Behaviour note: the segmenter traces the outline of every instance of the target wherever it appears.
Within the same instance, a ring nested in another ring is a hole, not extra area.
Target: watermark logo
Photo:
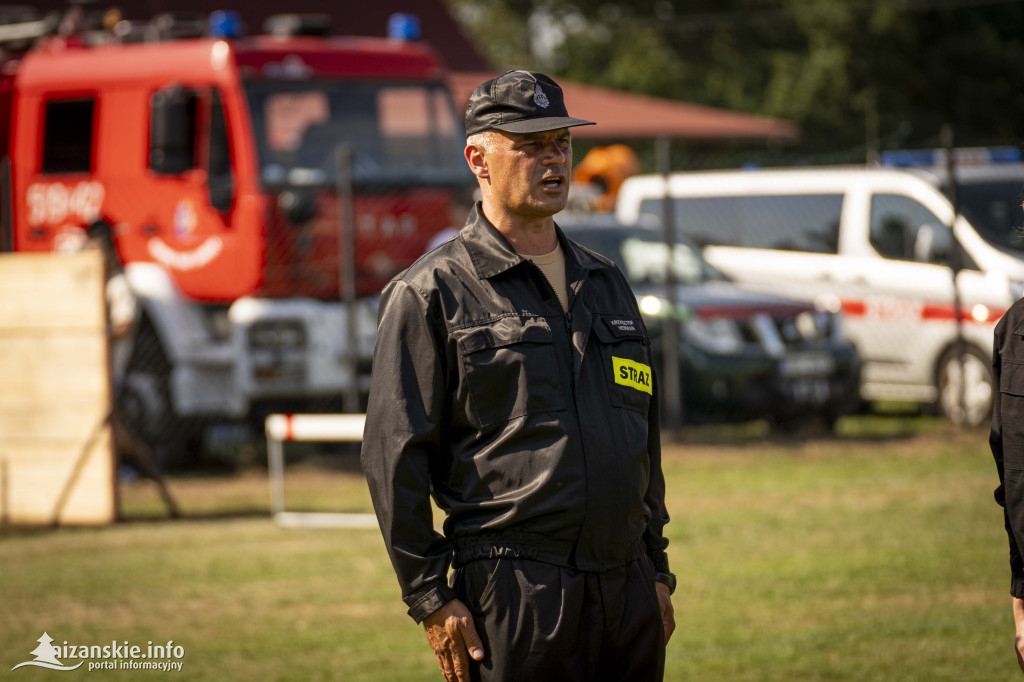
[[[85,662],[83,661],[72,667],[65,666],[58,658],[60,651],[57,647],[52,646],[53,639],[45,632],[38,640],[39,646],[29,653],[35,657],[35,660],[21,663],[12,668],[12,671],[25,666],[33,666],[56,670],[66,671],[75,670]]]
[[[174,645],[173,640],[155,645],[150,640],[145,647],[130,644],[127,640],[120,643],[115,640],[108,645],[87,645],[70,644],[65,640],[62,645],[53,645],[54,640],[46,632],[36,641],[40,644],[30,653],[36,660],[18,663],[11,671],[28,666],[40,667],[52,670],[63,671],[74,670],[87,664],[87,670],[149,670],[165,672],[183,670],[184,648],[180,645]],[[80,659],[76,665],[66,664],[62,661]]]

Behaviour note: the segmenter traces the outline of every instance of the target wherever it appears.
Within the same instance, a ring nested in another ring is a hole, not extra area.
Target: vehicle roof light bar
[[[975,147],[954,149],[954,161],[959,165],[983,165],[1007,163],[1020,163],[1022,159],[1022,154],[1020,149],[1012,147]],[[882,166],[893,167],[922,167],[943,165],[946,161],[946,149],[933,149],[929,150],[897,150],[882,152],[878,160]]]

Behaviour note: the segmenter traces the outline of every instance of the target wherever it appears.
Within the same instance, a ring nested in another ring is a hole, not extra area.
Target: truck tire
[[[144,315],[137,331],[125,374],[115,389],[119,417],[130,432],[152,450],[153,456],[159,469],[165,471],[196,465],[200,458],[201,425],[198,420],[179,416],[174,413],[169,384],[171,367],[153,324]]]
[[[963,426],[976,427],[986,423],[991,417],[993,391],[991,367],[987,358],[981,351],[969,345],[964,352],[962,363],[954,347],[949,350],[941,357],[937,372],[937,384],[938,396],[936,405],[940,414],[954,424]],[[961,404],[961,392],[963,392],[963,404]],[[966,384],[961,380],[966,376]]]

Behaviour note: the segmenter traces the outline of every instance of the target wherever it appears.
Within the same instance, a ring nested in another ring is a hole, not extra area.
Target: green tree
[[[793,120],[803,129],[801,152],[862,159],[870,146],[885,148],[935,146],[943,123],[954,123],[962,144],[1024,144],[1024,2],[1004,0],[642,0],[635,2],[576,0],[558,4],[548,0],[448,0],[498,65],[537,68],[579,81]]]

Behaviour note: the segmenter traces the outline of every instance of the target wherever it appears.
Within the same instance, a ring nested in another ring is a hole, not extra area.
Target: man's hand
[[[674,610],[671,600],[669,587],[663,583],[655,583],[658,600],[660,605],[662,621],[665,633],[665,642],[667,644],[675,629]]]
[[[1015,626],[1015,650],[1018,664],[1022,672],[1024,672],[1024,598],[1012,597],[1012,607]]]
[[[471,614],[465,605],[457,599],[452,599],[426,618],[423,623],[429,643],[434,651],[441,671],[448,682],[470,682],[469,657],[478,662],[484,658],[484,651]]]

